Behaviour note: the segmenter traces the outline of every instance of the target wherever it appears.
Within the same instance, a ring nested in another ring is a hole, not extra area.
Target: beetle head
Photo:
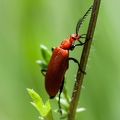
[[[81,36],[78,34],[71,34],[70,37],[70,42],[74,42],[75,40],[79,40]]]

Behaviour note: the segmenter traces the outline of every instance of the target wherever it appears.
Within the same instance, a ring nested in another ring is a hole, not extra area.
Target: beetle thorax
[[[67,50],[69,50],[75,41],[80,39],[80,35],[76,34],[71,34],[69,38],[63,40],[60,45],[60,48]]]
[[[68,39],[64,39],[61,43],[60,46],[62,49],[69,50],[70,47],[72,43],[70,40],[70,38],[66,38]]]

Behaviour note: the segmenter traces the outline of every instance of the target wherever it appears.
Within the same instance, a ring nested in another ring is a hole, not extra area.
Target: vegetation
[[[52,47],[59,45],[61,41],[65,38],[69,37],[70,34],[75,32],[75,27],[78,20],[86,11],[91,5],[93,1],[91,0],[84,0],[86,1],[79,0],[73,1],[75,0],[57,1],[53,0],[47,1],[43,0],[27,1],[14,0],[4,1],[0,0],[0,67],[0,120],[36,120],[40,114],[28,103],[32,101],[25,88],[31,88],[35,90],[42,98],[44,103],[48,100],[48,96],[46,93],[44,86],[44,78],[40,72],[40,68],[35,61],[42,58],[41,53],[39,47],[40,44],[43,44],[49,48],[50,51]],[[83,107],[87,110],[76,115],[76,120],[120,120],[120,115],[119,113],[120,109],[119,103],[120,79],[119,81],[120,75],[120,63],[119,65],[120,57],[119,52],[120,34],[118,33],[120,28],[119,22],[120,18],[119,13],[119,0],[111,1],[105,0],[107,1],[102,1],[97,22],[89,58],[86,69],[86,75],[84,76],[84,80],[81,93],[80,101],[78,101],[78,107]],[[77,65],[74,65],[74,63],[70,62],[69,70],[67,71],[66,78],[67,86],[66,86],[70,96],[72,95],[73,86],[75,81],[75,77],[77,69]],[[54,110],[58,108],[57,102],[55,99],[50,101],[52,107],[52,111],[55,119],[59,118],[59,113],[54,113]],[[86,33],[87,31],[89,16],[88,16],[82,25],[79,33]],[[70,56],[80,59],[78,53],[83,47],[79,47],[70,53]]]

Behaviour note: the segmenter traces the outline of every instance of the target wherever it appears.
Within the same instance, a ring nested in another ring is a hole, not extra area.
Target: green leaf
[[[46,62],[40,60],[36,60],[36,63],[39,64],[40,67],[44,69],[44,68],[48,68],[46,67],[48,66]]]
[[[44,59],[47,64],[49,63],[51,57],[51,53],[46,46],[45,46],[41,44],[40,46],[42,54],[42,55]]]
[[[77,113],[87,110],[85,108],[77,108],[76,111]]]
[[[30,103],[38,110],[40,114],[43,118],[45,120],[53,120],[52,112],[51,109],[49,100],[44,104],[41,98],[34,90],[27,88],[27,90],[33,100],[34,101]]]

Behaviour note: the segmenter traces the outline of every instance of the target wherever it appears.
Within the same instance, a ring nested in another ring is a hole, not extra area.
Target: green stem
[[[100,5],[101,0],[94,0],[93,7],[90,20],[88,29],[86,37],[86,40],[84,41],[87,41],[83,48],[82,54],[81,56],[80,65],[83,71],[85,71],[86,66],[90,50],[91,45],[94,32],[97,20],[98,13]],[[70,108],[68,114],[68,120],[74,120],[77,106],[81,91],[81,87],[83,82],[84,74],[78,69],[77,75],[76,77],[76,81],[74,87],[73,93],[71,99]]]

